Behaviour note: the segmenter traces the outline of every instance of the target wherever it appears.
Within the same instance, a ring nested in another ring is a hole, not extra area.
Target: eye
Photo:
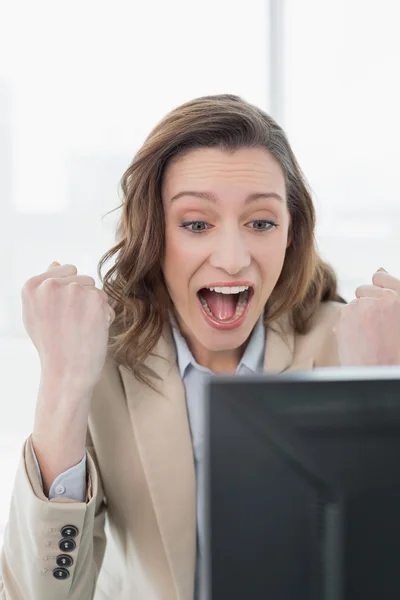
[[[202,221],[186,221],[188,222],[184,222],[179,226],[189,231],[191,231],[195,233],[200,233],[207,230],[208,227],[210,227],[206,222]],[[207,226],[207,228],[202,228],[203,225]],[[193,228],[190,227],[193,226]]]
[[[253,227],[253,230],[260,232],[264,232],[268,231],[274,227],[278,227],[278,224],[273,221],[269,220],[257,220],[250,222],[254,224],[254,223],[258,225],[258,227]]]
[[[201,233],[212,227],[212,226],[207,223],[203,221],[186,221],[179,226],[185,229],[194,233]],[[268,220],[256,220],[251,222],[257,224],[257,227],[252,227],[253,230],[261,233],[266,232],[270,230],[274,227],[279,227],[274,221]]]

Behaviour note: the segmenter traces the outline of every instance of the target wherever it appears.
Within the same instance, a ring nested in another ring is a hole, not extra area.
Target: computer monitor
[[[327,369],[270,376],[211,376],[205,406],[205,541],[206,568],[204,584],[209,600],[386,600],[400,598],[400,369],[396,367],[361,369]]]

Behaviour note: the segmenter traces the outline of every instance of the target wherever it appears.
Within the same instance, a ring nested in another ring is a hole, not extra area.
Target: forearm
[[[40,384],[39,394],[36,409],[34,426],[32,436],[32,443],[40,468],[42,476],[44,492],[47,496],[50,488],[57,476],[80,462],[85,453],[85,448],[90,400],[93,392],[61,389],[57,382],[46,381]]]

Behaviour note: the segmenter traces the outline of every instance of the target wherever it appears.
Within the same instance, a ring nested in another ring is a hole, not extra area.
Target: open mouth
[[[251,299],[255,293],[251,286],[243,286],[234,288],[217,288],[218,291],[212,288],[203,288],[197,292],[198,297],[200,301],[205,314],[213,321],[222,325],[228,325],[239,324],[243,321],[244,317],[247,312]]]

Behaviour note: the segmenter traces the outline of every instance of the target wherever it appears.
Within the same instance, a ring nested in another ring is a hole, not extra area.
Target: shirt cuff
[[[87,461],[86,452],[81,461],[76,465],[58,475],[52,484],[49,491],[49,499],[65,497],[78,501],[84,502],[86,497],[86,491],[87,487],[86,478],[86,465]],[[43,490],[43,482],[37,458],[31,440],[30,445],[38,476],[42,488]]]

